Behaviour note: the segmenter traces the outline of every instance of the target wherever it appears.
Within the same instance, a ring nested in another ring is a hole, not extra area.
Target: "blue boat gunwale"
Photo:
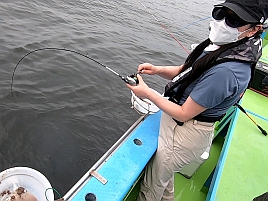
[[[157,142],[161,115],[162,111],[156,112],[158,113],[141,116],[106,153],[72,188],[64,195],[64,200],[70,200],[74,201],[83,199],[84,201],[86,193],[94,193],[99,200],[105,200],[122,201],[138,178],[146,165],[154,153],[157,147]],[[94,170],[103,177],[109,181],[104,185],[94,177],[89,175],[92,170]],[[133,141],[138,138],[145,146],[138,146]],[[119,167],[124,169],[120,173]],[[134,165],[129,168],[128,165]],[[116,166],[116,170],[112,168]]]
[[[234,118],[232,118],[231,123],[230,122],[231,127],[229,127],[225,141],[217,164],[213,176],[210,186],[207,196],[206,201],[214,201],[216,197],[216,192],[217,192],[220,180],[220,175],[222,174],[224,167],[225,162],[227,157],[229,148],[232,140],[233,135],[233,131],[235,128],[238,117],[239,112],[237,108],[236,108],[234,112]]]

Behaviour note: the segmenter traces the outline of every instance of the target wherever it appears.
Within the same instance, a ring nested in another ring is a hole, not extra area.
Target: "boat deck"
[[[268,136],[263,135],[256,125],[243,113],[237,109],[233,124],[229,133],[222,152],[215,172],[213,181],[208,196],[207,201],[212,201],[216,200],[219,201],[234,200],[238,201],[251,200],[255,197],[262,194],[268,190],[268,176],[267,172],[268,162],[267,158],[268,150],[267,141],[268,143]],[[247,112],[264,130],[268,130],[268,98],[252,91],[248,90],[245,94],[242,100],[242,106]]]

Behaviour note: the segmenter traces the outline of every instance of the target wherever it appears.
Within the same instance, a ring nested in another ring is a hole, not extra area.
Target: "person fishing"
[[[239,100],[249,85],[252,78],[256,64],[262,53],[261,33],[263,32],[264,23],[268,16],[268,0],[226,0],[225,2],[214,6],[212,13],[213,20],[210,23],[209,37],[195,48],[189,55],[183,65],[177,66],[159,66],[148,63],[138,65],[138,76],[139,84],[136,86],[126,85],[140,98],[145,98],[150,100],[163,111],[161,119],[160,126],[157,151],[146,167],[144,178],[141,184],[140,190],[137,201],[174,201],[174,172],[180,171],[184,165],[188,164],[200,157],[210,144],[213,136],[214,126],[214,122],[219,121],[225,114],[227,110]],[[140,74],[157,75],[172,81],[166,85],[164,94],[168,99],[157,94],[144,82]]]

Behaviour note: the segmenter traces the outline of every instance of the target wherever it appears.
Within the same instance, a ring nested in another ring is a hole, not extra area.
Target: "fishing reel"
[[[139,84],[139,81],[137,77],[137,73],[135,73],[133,74],[125,77],[121,77],[125,82],[133,86],[135,86]]]

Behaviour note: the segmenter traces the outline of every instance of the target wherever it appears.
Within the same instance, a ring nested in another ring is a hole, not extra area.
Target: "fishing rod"
[[[92,58],[87,55],[86,55],[74,50],[63,48],[49,47],[45,47],[47,48],[42,48],[36,49],[32,51],[29,52],[22,57],[18,62],[15,67],[13,71],[11,85],[11,94],[13,98],[13,91],[12,93],[13,84],[14,80],[15,72],[18,66],[23,59],[31,54],[39,51],[48,50],[54,50],[70,52],[77,54],[93,61],[105,68],[122,79],[122,80],[131,85],[137,85],[139,82],[137,77],[137,73],[135,73],[131,75],[124,77],[122,76],[118,73],[112,69],[96,60]]]
[[[248,118],[249,116],[249,118],[259,129],[262,133],[262,134],[266,136],[267,134],[267,132],[253,120],[248,114],[242,106],[237,103],[235,103],[235,107],[236,105],[243,113],[247,115]]]
[[[190,53],[181,43],[168,28],[160,21],[154,16],[156,15],[153,15],[143,3],[139,0],[137,1],[145,8],[146,12],[147,12],[161,25],[173,38],[189,55]]]

